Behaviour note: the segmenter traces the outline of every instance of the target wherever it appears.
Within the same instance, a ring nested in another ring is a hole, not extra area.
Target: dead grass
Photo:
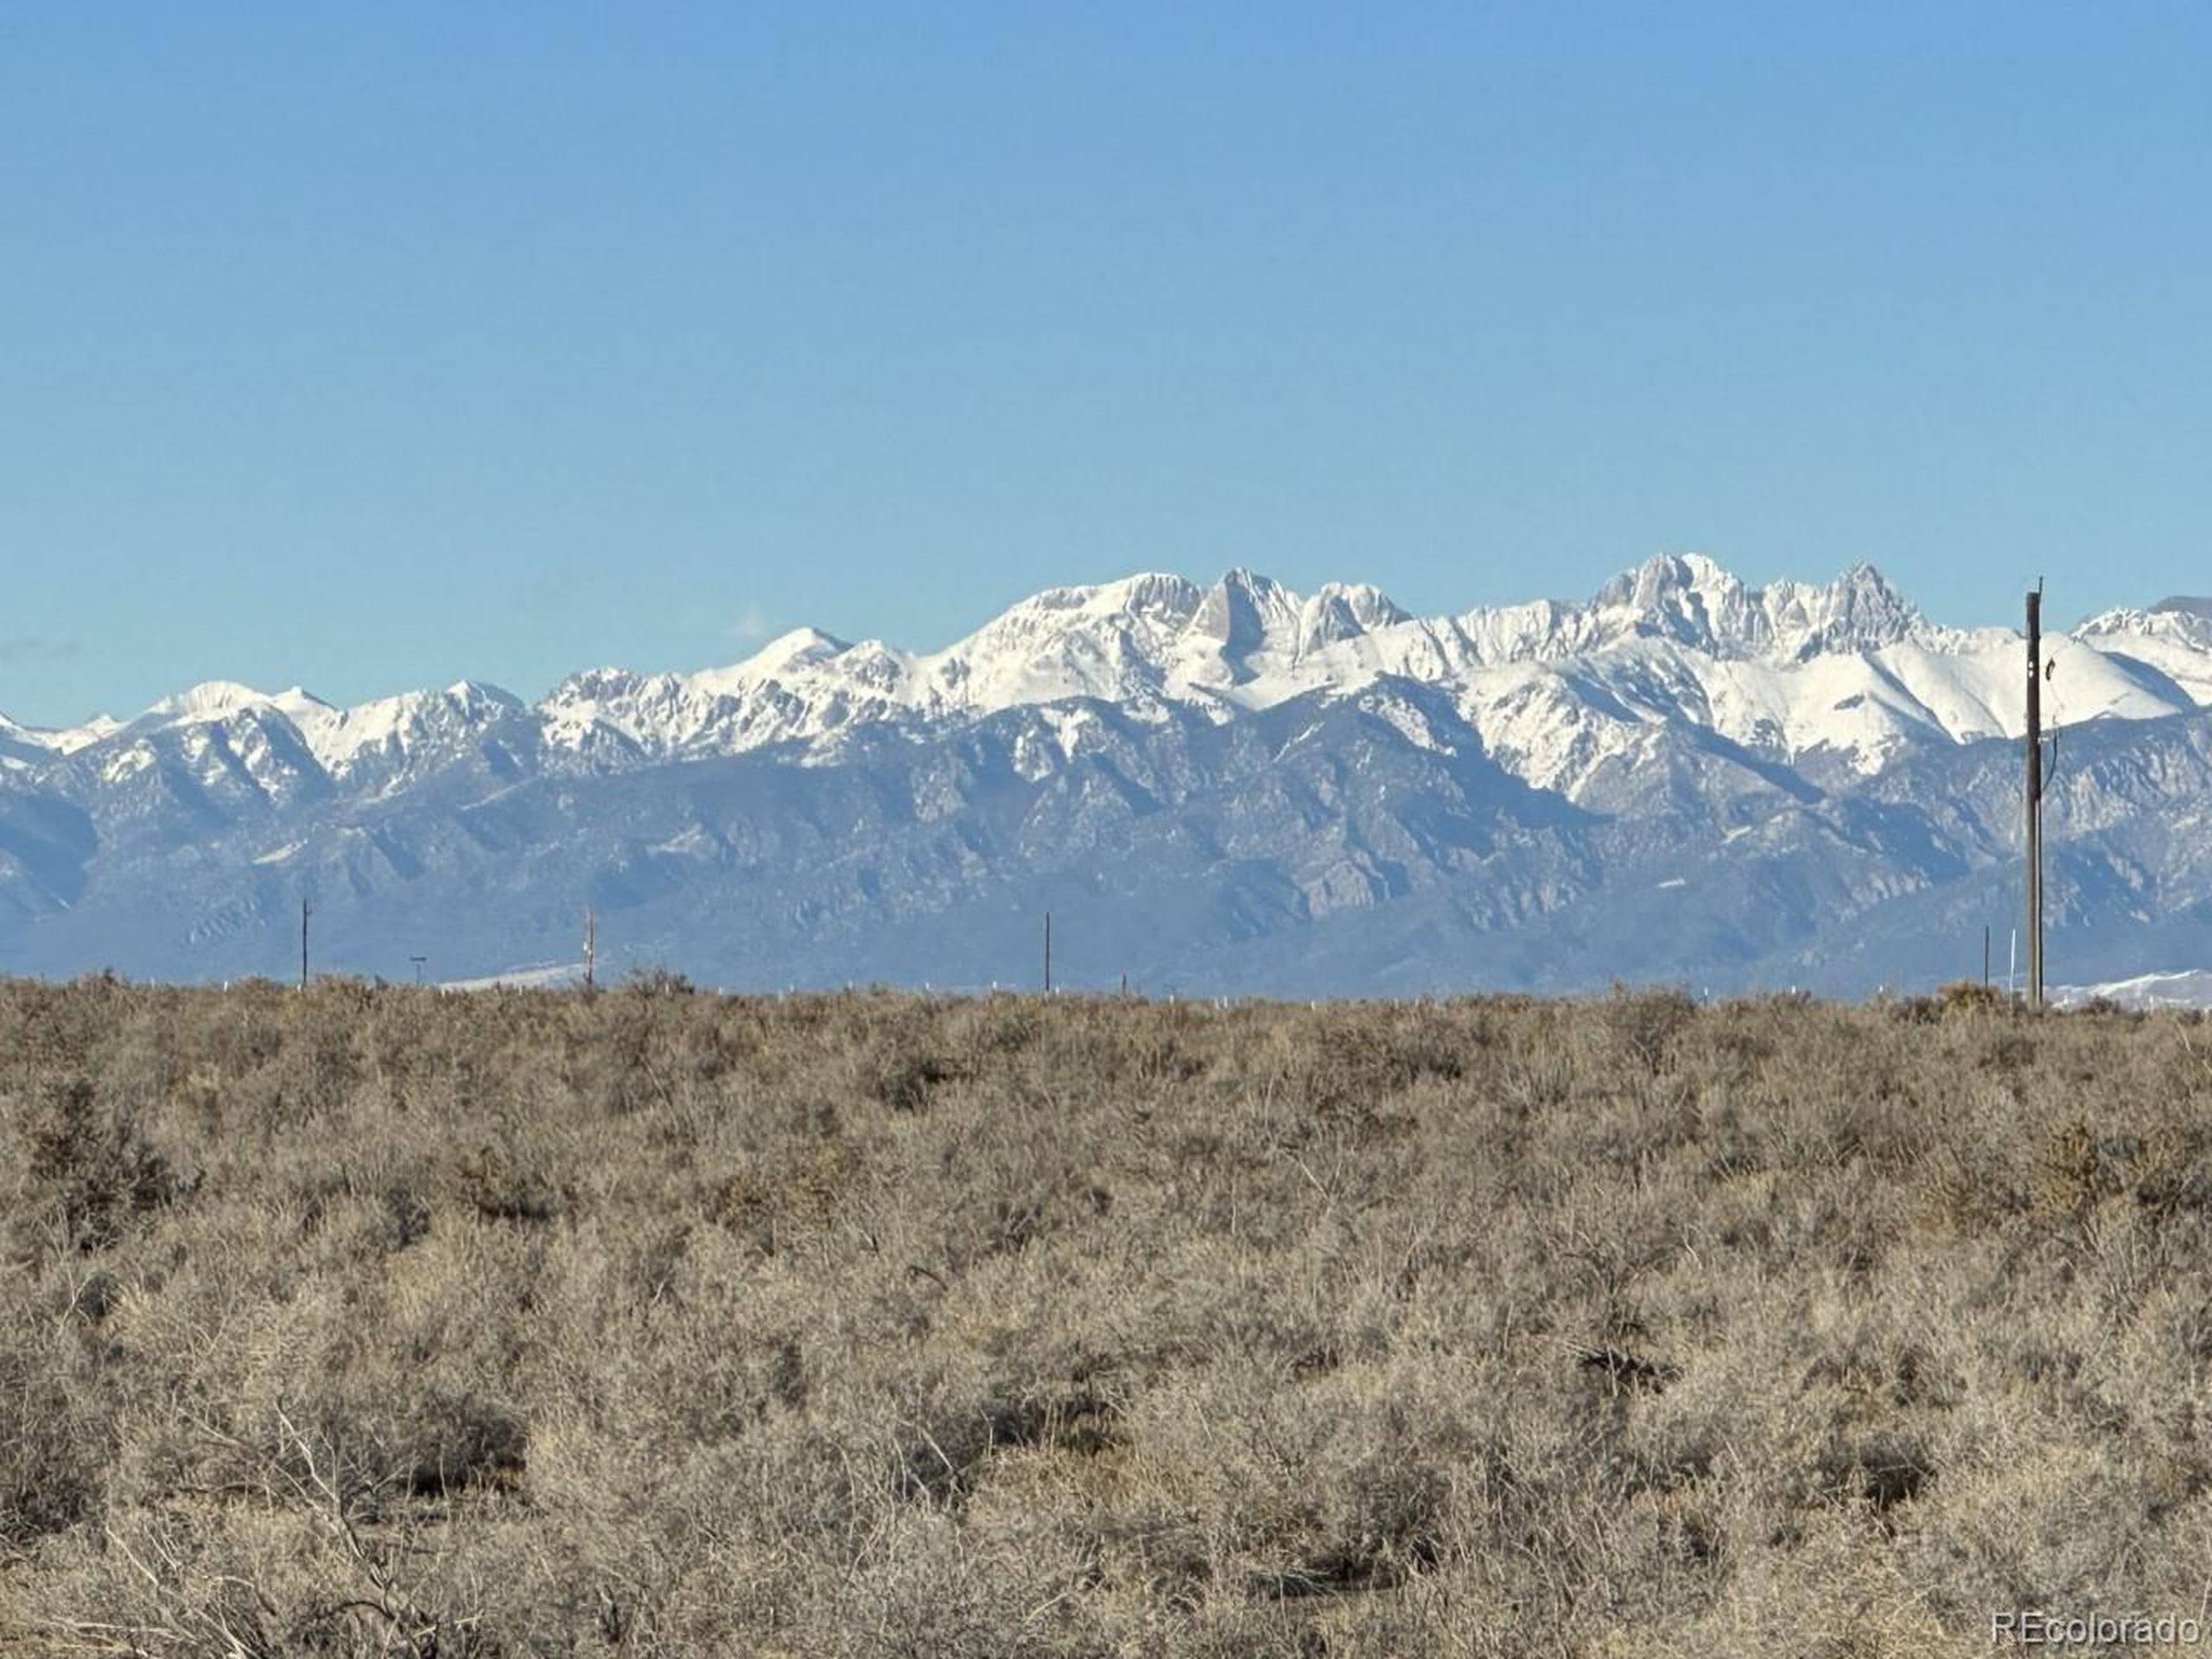
[[[2024,1021],[1972,995],[1862,1008],[1777,999],[1701,1008],[1683,996],[1224,1008],[1070,999],[707,998],[669,980],[605,995],[249,986],[216,994],[93,982],[0,986],[0,1647],[30,1654],[430,1655],[1913,1655],[1980,1648],[1998,1608],[2197,1610],[2212,1556],[2212,1027],[2110,1012]]]

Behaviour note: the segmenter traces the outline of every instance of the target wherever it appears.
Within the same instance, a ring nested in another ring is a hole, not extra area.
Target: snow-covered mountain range
[[[1418,618],[1370,586],[1330,584],[1308,595],[1240,569],[1206,587],[1161,574],[1039,593],[931,654],[799,629],[734,665],[688,673],[577,672],[535,704],[473,681],[340,709],[305,692],[203,683],[127,719],[41,730],[0,718],[0,969],[212,977],[283,968],[302,896],[316,904],[326,967],[392,975],[421,953],[454,979],[566,960],[587,903],[614,952],[734,985],[887,979],[976,984],[1026,976],[1037,913],[1055,911],[1064,982],[1322,991],[1601,983],[1612,976],[1863,988],[1979,969],[1982,926],[2012,925],[2024,657],[2017,632],[1936,626],[1866,565],[1826,584],[1747,585],[1707,558],[1655,557],[1578,604],[1553,601]],[[2067,729],[2048,808],[2056,969],[2074,949],[2088,978],[2211,963],[2212,602],[2176,599],[2047,635],[2047,713]]]

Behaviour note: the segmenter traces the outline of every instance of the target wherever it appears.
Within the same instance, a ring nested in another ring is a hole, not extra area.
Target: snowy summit
[[[1205,586],[1162,573],[1039,592],[935,652],[798,628],[735,664],[683,673],[602,667],[571,674],[534,705],[474,681],[338,708],[297,687],[274,693],[217,680],[162,700],[134,718],[49,732],[0,720],[0,961],[74,964],[78,950],[178,972],[258,958],[288,891],[342,892],[362,908],[363,950],[423,905],[425,930],[474,939],[463,966],[483,976],[563,958],[569,913],[584,903],[655,921],[670,953],[868,978],[944,949],[932,918],[967,917],[984,982],[993,922],[1069,879],[1142,942],[1121,954],[1230,971],[1218,953],[1242,940],[1274,953],[1239,982],[1399,983],[1451,975],[1459,935],[1509,943],[1514,983],[1627,968],[1740,982],[1786,958],[1793,978],[1854,972],[1824,939],[1853,916],[1887,918],[1907,958],[2010,912],[1993,899],[2018,828],[2011,741],[2021,733],[2019,636],[1934,625],[1868,564],[1824,582],[1748,584],[1706,556],[1655,556],[1577,601],[1547,600],[1418,617],[1369,584],[1329,583],[1308,594],[1242,568]],[[2046,715],[2069,734],[2051,826],[2083,926],[2150,927],[2197,892],[2186,836],[2212,693],[2212,618],[2199,601],[2169,601],[2053,633]],[[1604,944],[1656,905],[1675,918]],[[2069,852],[2069,827],[2111,843]],[[701,932],[723,910],[744,936]],[[2152,824],[2145,802],[2182,800]]]

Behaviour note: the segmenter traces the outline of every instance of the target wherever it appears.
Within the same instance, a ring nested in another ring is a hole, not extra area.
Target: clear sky
[[[42,723],[122,713],[207,677],[308,686],[342,702],[474,675],[534,696],[573,667],[724,663],[798,622],[934,647],[1034,588],[1149,569],[1373,580],[1420,611],[1582,593],[1653,551],[1703,550],[1749,577],[1822,576],[1871,558],[1942,620],[2012,621],[2024,578],[2050,576],[2055,618],[2212,586],[2212,15],[2203,3],[1297,5],[251,4],[198,2],[0,10],[0,710]]]

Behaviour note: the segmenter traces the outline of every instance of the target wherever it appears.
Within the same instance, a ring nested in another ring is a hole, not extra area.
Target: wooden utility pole
[[[584,988],[588,993],[595,988],[595,937],[594,918],[592,908],[588,906],[585,912],[583,950]]]
[[[2025,595],[2027,664],[2024,804],[2025,836],[2025,928],[2027,938],[2027,1005],[2031,1010],[2041,1010],[2044,999],[2043,918],[2040,817],[2044,783],[2041,720],[2041,688],[2043,675],[2040,617],[2042,583]]]
[[[300,988],[303,992],[308,987],[309,976],[308,924],[311,908],[308,901],[303,898],[301,906]]]
[[[1052,991],[1052,927],[1050,912],[1044,914],[1043,988],[1045,994],[1049,995]]]

